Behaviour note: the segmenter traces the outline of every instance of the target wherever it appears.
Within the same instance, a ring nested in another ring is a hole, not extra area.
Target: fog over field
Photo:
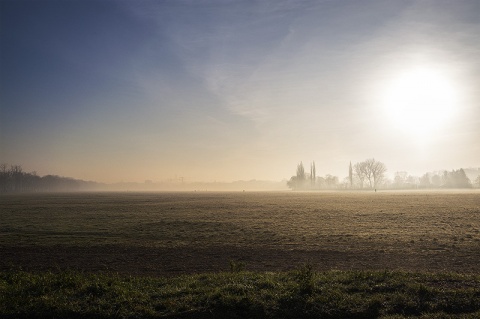
[[[349,167],[373,159],[386,165],[384,187],[377,178],[363,180],[357,173],[356,188],[403,188],[458,187],[455,176],[462,167],[473,187],[480,165],[480,43],[480,2],[476,0],[440,1],[326,1],[267,0],[263,1],[200,1],[52,0],[24,1],[2,0],[0,4],[0,163],[22,167],[24,171],[42,177],[52,174],[77,180],[94,181],[111,189],[227,189],[268,189],[307,188],[295,169],[302,162],[307,177],[314,176],[315,188],[324,189],[353,187]],[[57,180],[55,176],[44,180],[44,185]],[[314,161],[316,174],[310,173]],[[292,176],[299,177],[287,186]],[[77,183],[63,180],[59,184]],[[478,171],[469,175],[468,169]]]

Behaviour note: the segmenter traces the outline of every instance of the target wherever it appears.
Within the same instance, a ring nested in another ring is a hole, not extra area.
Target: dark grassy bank
[[[436,273],[432,274],[399,272],[339,271],[315,272],[307,266],[291,272],[265,273],[239,272],[189,275],[172,278],[154,278],[125,276],[110,274],[91,274],[67,271],[34,273],[15,270],[0,273],[0,317],[5,318],[300,318],[399,318],[410,317],[433,318],[480,318],[480,276],[451,273]],[[234,263],[231,270],[242,270]]]

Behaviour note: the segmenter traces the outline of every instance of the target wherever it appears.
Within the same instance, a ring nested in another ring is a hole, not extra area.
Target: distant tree
[[[306,178],[305,170],[302,162],[299,162],[301,163],[297,165],[297,169],[296,174],[298,180],[305,180]]]
[[[342,181],[340,182],[339,187],[342,189],[351,189],[352,187],[351,185],[349,176],[345,176],[347,177],[344,177]]]
[[[462,169],[458,169],[460,170],[453,170],[450,172],[446,173],[446,180],[445,187],[454,188],[470,188],[472,187],[471,183],[469,179],[466,175],[464,170]]]
[[[288,187],[295,190],[299,189],[303,189],[305,188],[306,178],[305,170],[302,162],[301,162],[297,165],[296,176],[291,177],[287,184]]]
[[[360,163],[356,163],[353,168],[355,172],[355,176],[357,179],[359,183],[359,188],[363,188],[364,187],[364,183],[366,176],[366,166],[365,162],[358,162]]]
[[[407,180],[408,174],[406,171],[397,171],[394,176],[394,179],[393,184],[395,188],[404,188]]]
[[[29,173],[23,171],[22,167],[18,165],[12,165],[8,169],[6,164],[0,164],[0,192],[2,193],[13,192],[11,193],[20,192],[35,192],[40,190],[43,191],[71,191],[84,190],[98,188],[98,184],[94,182],[87,182],[70,178],[49,175],[41,177],[34,171]]]
[[[406,182],[406,186],[409,188],[417,188],[417,187],[419,183],[419,179],[417,177],[410,175],[407,178]]]
[[[449,175],[447,171],[443,171],[442,178],[442,186],[444,187],[448,187],[449,181]]]
[[[0,163],[0,176],[4,176],[2,175],[8,173],[8,167],[7,169],[8,165],[6,163],[2,163],[1,165]]]
[[[370,160],[366,160],[365,163],[365,176],[367,181],[368,179],[369,187],[372,188],[374,187],[374,182],[373,171],[372,166],[371,168],[372,163],[368,162]]]
[[[316,173],[315,162],[313,161],[311,165],[311,172],[310,176],[312,187],[314,187],[316,180]]]
[[[6,163],[2,163],[1,165],[0,163],[0,192],[4,193],[8,191],[9,185],[9,173],[8,166]]]
[[[429,188],[431,187],[430,178],[428,173],[426,173],[420,177],[419,182],[419,186],[422,188]]]
[[[349,173],[348,180],[350,184],[350,188],[354,187],[353,186],[353,171],[351,162],[350,160],[349,169]]]
[[[295,190],[298,188],[297,184],[298,186],[297,178],[296,176],[292,176],[287,182],[287,186],[292,189]]]
[[[326,185],[325,178],[321,177],[317,177],[316,183],[316,187],[320,189],[325,188],[326,188]]]
[[[10,175],[13,183],[13,190],[17,192],[23,190],[23,177],[24,175],[22,167],[19,165],[11,165],[10,171]]]
[[[375,188],[380,185],[384,178],[384,175],[386,171],[386,167],[383,163],[376,160],[372,158],[355,164],[354,168],[356,176],[360,183],[360,188],[363,188],[365,180],[367,180],[370,188]]]
[[[302,162],[299,162],[301,163],[297,165],[297,179],[300,181],[304,181],[308,178],[307,177],[305,173],[305,169]]]
[[[376,160],[372,158],[373,159],[368,159],[364,162],[366,162],[366,175],[369,181],[371,189],[372,188],[377,188],[377,187],[382,181],[384,177],[384,175],[387,169],[384,163],[377,161]]]
[[[336,188],[339,182],[338,178],[339,177],[328,174],[325,177],[325,183],[327,188],[331,189]]]
[[[431,179],[431,183],[433,187],[440,187],[442,183],[442,181],[441,176],[435,173],[435,174],[432,175]]]
[[[472,186],[470,179],[467,176],[463,168],[462,168],[457,171],[457,187],[466,188],[471,188]]]
[[[474,182],[474,185],[479,188],[480,188],[480,175],[478,175]]]

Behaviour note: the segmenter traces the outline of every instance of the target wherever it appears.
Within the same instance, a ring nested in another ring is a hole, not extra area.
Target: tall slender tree
[[[315,162],[313,161],[311,165],[311,182],[312,186],[315,185],[316,179],[316,173]]]
[[[350,188],[354,187],[353,186],[353,171],[351,162],[350,160],[349,169],[349,176]]]
[[[297,165],[297,169],[296,174],[298,180],[304,180],[306,179],[305,170],[303,164],[303,162],[299,162],[301,163]]]

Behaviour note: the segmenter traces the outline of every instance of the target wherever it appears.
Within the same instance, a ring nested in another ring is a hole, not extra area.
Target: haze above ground
[[[315,161],[318,176],[333,174],[342,178],[348,175],[348,165],[371,157],[386,164],[389,174],[402,170],[416,176],[434,170],[480,167],[480,1],[186,1],[0,1],[0,162],[21,165],[26,170],[109,183],[124,181],[165,180],[181,176],[185,181],[282,180],[295,174],[296,165],[302,160],[308,169],[310,161]]]

